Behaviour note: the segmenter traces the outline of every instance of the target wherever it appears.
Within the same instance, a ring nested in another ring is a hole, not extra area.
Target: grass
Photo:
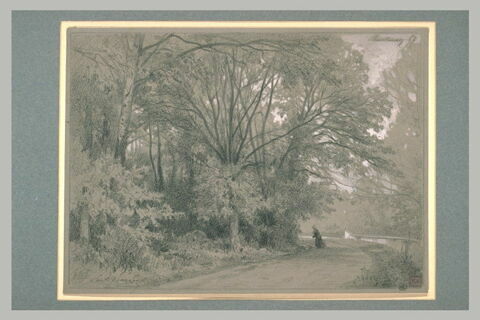
[[[118,268],[113,271],[108,262],[98,263],[102,260],[98,256],[90,257],[92,250],[72,242],[70,246],[70,261],[69,265],[70,271],[70,285],[79,288],[95,289],[108,288],[121,288],[154,287],[164,283],[211,272],[225,268],[252,262],[259,262],[285,253],[284,252],[272,251],[244,246],[240,252],[225,250],[223,242],[210,240],[206,238],[193,241],[188,236],[168,245],[169,249],[162,252],[151,248],[144,248],[142,258],[145,262],[141,269],[136,268],[126,269]]]
[[[361,268],[361,274],[354,280],[353,285],[358,288],[396,288],[400,290],[405,290],[408,288],[420,288],[422,285],[422,270],[415,262],[411,254],[404,252],[391,249],[387,247],[383,250],[370,252],[372,259],[372,263],[367,267]]]
[[[373,257],[384,256],[389,252],[384,245],[340,239],[326,239],[327,248],[316,249],[312,240],[301,240],[298,247],[293,247],[288,251],[274,251],[244,247],[241,253],[224,250],[221,242],[198,238],[193,242],[189,242],[185,239],[169,244],[169,251],[156,253],[152,250],[148,252],[149,261],[146,270],[118,270],[114,272],[108,268],[101,268],[93,262],[70,261],[71,280],[75,288],[92,289],[154,289],[183,291],[197,290],[221,292],[227,290],[280,290],[306,292],[331,292],[337,290],[355,291],[367,288],[397,288],[385,281],[383,286],[374,285],[370,282],[374,275],[386,272],[385,268],[388,264],[378,264]],[[74,258],[79,256],[70,255]]]
[[[317,292],[351,291],[356,289],[348,286],[360,272],[362,267],[370,264],[371,260],[369,255],[365,253],[363,248],[367,245],[370,249],[378,249],[375,245],[340,239],[328,240],[326,248],[319,249],[314,247],[313,240],[301,241],[301,249],[284,255],[270,258],[263,261],[239,266],[233,266],[221,269],[214,272],[174,282],[167,283],[157,288],[163,290],[172,290],[176,292],[229,292],[233,291],[264,292]]]

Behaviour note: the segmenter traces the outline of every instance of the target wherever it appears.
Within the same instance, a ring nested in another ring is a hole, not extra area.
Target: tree
[[[392,68],[383,73],[383,85],[396,110],[396,114],[384,140],[384,144],[394,152],[384,158],[394,165],[393,169],[378,173],[371,172],[357,181],[356,185],[355,200],[362,200],[369,211],[375,212],[371,217],[372,227],[379,229],[383,232],[405,237],[410,237],[418,240],[422,240],[424,223],[423,206],[424,197],[423,192],[424,181],[423,172],[424,160],[423,147],[425,143],[425,136],[423,130],[423,113],[424,97],[421,91],[422,75],[421,63],[417,60],[420,55],[421,45],[416,37],[412,36],[409,40],[401,42],[400,58]],[[359,208],[363,205],[358,203]]]
[[[373,172],[381,173],[390,169],[390,163],[386,155],[389,151],[375,133],[381,130],[383,118],[389,117],[392,105],[384,90],[368,87],[368,66],[362,62],[362,55],[336,35],[322,35],[192,34],[165,34],[119,33],[114,35],[79,38],[73,56],[79,63],[71,75],[86,87],[80,91],[72,90],[72,97],[86,126],[78,125],[75,130],[80,133],[85,150],[89,150],[93,161],[97,156],[96,148],[100,148],[105,155],[109,154],[128,171],[135,169],[131,161],[127,161],[128,146],[133,143],[142,155],[142,164],[150,166],[148,179],[156,192],[165,194],[175,208],[193,210],[194,203],[203,215],[219,214],[228,217],[231,248],[238,251],[240,244],[240,217],[250,217],[260,210],[288,216],[289,223],[319,210],[327,210],[343,179],[356,180]],[[182,205],[171,196],[181,189],[196,200]],[[104,115],[99,118],[93,111]]]
[[[186,39],[180,35],[174,33],[147,35],[143,33],[125,33],[96,36],[93,42],[91,37],[84,37],[77,35],[76,43],[78,44],[74,51],[83,58],[88,60],[91,66],[96,69],[103,79],[117,95],[116,120],[113,126],[113,152],[115,159],[119,159],[121,163],[125,165],[127,148],[132,129],[132,116],[141,86],[145,84],[156,72],[162,71],[178,60],[197,51],[212,51],[219,47],[243,47],[256,48],[256,46],[270,45],[267,40],[242,42],[234,39],[212,41],[210,37],[204,37],[202,42],[195,41],[195,36],[191,39]]]
[[[70,119],[71,135],[78,137],[82,147],[82,151],[86,152],[90,158],[94,159],[100,155],[105,154],[108,150],[110,146],[111,134],[111,125],[114,120],[112,116],[114,106],[113,97],[106,83],[102,81],[96,70],[87,68],[78,68],[78,70],[73,70],[71,77],[70,111],[71,115]]]
[[[383,169],[388,165],[381,155],[388,150],[379,146],[380,141],[371,131],[380,130],[383,118],[390,115],[391,104],[387,99],[386,93],[376,88],[366,88],[367,68],[361,61],[361,55],[335,36],[320,38],[299,46],[297,42],[284,51],[278,50],[272,51],[256,49],[230,47],[214,52],[199,51],[186,57],[169,75],[173,81],[169,104],[184,116],[189,128],[197,133],[202,142],[218,162],[219,170],[230,176],[231,184],[250,168],[257,172],[265,201],[270,196],[265,184],[268,167],[282,175],[286,172],[281,170],[286,160],[290,163],[289,172],[303,172],[303,183],[307,184],[307,177],[314,176],[324,182],[333,182],[336,173],[348,175],[351,171],[366,172],[365,162],[379,170]],[[228,204],[231,214],[231,226],[232,248],[239,246],[235,242],[240,208],[232,202]],[[274,144],[283,144],[287,146],[285,153],[279,157]],[[274,111],[282,113],[286,120],[279,124],[274,120]],[[231,185],[226,184],[227,195],[232,189]],[[283,48],[288,47],[288,42],[282,41]]]
[[[412,36],[401,50],[401,57],[393,68],[385,74],[385,84],[387,89],[399,108],[397,118],[385,141],[402,157],[396,157],[395,161],[402,174],[392,182],[395,187],[392,197],[391,204],[395,211],[394,220],[395,227],[406,235],[416,238],[420,240],[423,234],[424,216],[424,197],[423,193],[424,181],[423,173],[424,165],[424,154],[425,136],[422,124],[424,116],[422,107],[425,103],[425,96],[420,88],[423,86],[422,69],[418,67],[424,65],[417,61],[419,53],[422,48],[416,36]]]

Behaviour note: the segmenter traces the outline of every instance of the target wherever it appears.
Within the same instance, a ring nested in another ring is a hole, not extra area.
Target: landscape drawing
[[[428,137],[428,29],[333,29],[299,30],[247,29],[81,28],[68,29],[66,72],[65,190],[63,284],[65,293],[175,294],[242,293],[423,293],[428,291],[427,147]]]

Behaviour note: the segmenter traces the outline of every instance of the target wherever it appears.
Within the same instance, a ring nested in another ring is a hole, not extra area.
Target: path
[[[310,248],[296,255],[283,257],[258,263],[253,263],[234,267],[212,273],[161,285],[158,289],[162,289],[179,291],[186,290],[194,290],[198,291],[207,290],[219,291],[226,290],[267,290],[271,289],[284,290],[329,290],[342,289],[361,272],[361,268],[369,265],[371,260],[367,252],[369,250],[381,250],[379,246],[357,241],[338,239],[328,239],[326,248],[322,249]]]

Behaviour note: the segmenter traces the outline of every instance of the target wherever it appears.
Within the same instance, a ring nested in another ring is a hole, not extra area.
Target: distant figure
[[[312,236],[315,240],[315,246],[318,248],[324,248],[326,246],[318,229],[314,226],[313,227],[313,236]]]
[[[344,239],[356,240],[357,238],[350,233],[345,229],[344,234]]]

